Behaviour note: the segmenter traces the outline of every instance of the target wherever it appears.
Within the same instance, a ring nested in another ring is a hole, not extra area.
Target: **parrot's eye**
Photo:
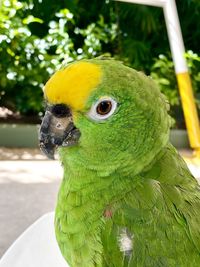
[[[112,109],[112,105],[111,101],[105,100],[101,102],[97,105],[96,110],[96,112],[100,115],[104,115],[108,114],[111,110]]]
[[[117,102],[113,99],[110,97],[104,97],[100,99],[92,106],[92,107],[88,114],[90,118],[94,119],[95,120],[104,120],[111,116],[114,112],[117,106]]]

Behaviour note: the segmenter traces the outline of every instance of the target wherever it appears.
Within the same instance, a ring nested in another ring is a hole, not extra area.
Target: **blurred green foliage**
[[[102,45],[114,42],[116,35],[116,25],[111,23],[105,24],[103,16],[99,15],[96,23],[89,23],[86,27],[82,29],[77,26],[74,16],[67,8],[61,8],[63,4],[52,3],[39,1],[30,1],[2,0],[0,14],[0,76],[0,90],[1,104],[14,111],[18,111],[22,114],[28,115],[37,114],[42,110],[42,89],[51,74],[62,65],[77,59],[93,57],[102,53]],[[81,39],[81,46],[78,45]],[[58,7],[54,9],[51,7]]]
[[[176,122],[175,127],[184,127],[183,115],[179,93],[174,70],[174,65],[170,54],[169,53],[166,55],[160,55],[154,59],[154,63],[151,68],[151,72],[150,74],[153,79],[157,82],[161,90],[166,96],[171,106],[171,114],[173,118],[175,118]],[[188,65],[195,97],[199,113],[200,111],[200,56],[192,51],[190,49],[185,55]]]
[[[107,54],[120,60],[132,67],[151,75],[159,84],[163,93],[167,96],[172,106],[172,116],[175,109],[180,109],[180,101],[172,63],[164,18],[162,9],[154,7],[123,3],[107,0],[94,0],[89,2],[85,0],[65,0],[61,1],[53,0],[0,0],[0,97],[1,105],[25,115],[39,114],[42,110],[42,88],[51,74],[62,65],[78,59],[91,58],[103,54]],[[200,110],[199,92],[200,72],[199,52],[200,28],[197,23],[200,19],[200,0],[188,0],[180,1],[176,0],[179,13],[185,45],[188,51],[186,55],[192,76],[197,103]]]

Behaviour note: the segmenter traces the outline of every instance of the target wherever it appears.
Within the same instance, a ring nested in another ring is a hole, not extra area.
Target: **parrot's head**
[[[44,93],[47,104],[46,112],[41,125],[40,132],[40,147],[48,157],[53,158],[55,148],[60,147],[61,157],[66,157],[70,160],[73,158],[89,167],[99,170],[107,169],[113,171],[119,168],[126,168],[130,165],[134,166],[135,173],[152,161],[155,156],[168,141],[169,131],[169,118],[167,112],[168,106],[164,97],[160,92],[153,80],[143,74],[123,65],[122,63],[111,59],[93,59],[91,60],[84,60],[73,63],[66,67],[56,72],[50,79],[45,86]]]

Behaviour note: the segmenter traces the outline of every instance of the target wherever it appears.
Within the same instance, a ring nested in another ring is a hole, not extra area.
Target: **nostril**
[[[62,104],[57,104],[53,106],[52,105],[51,111],[54,116],[60,118],[68,116],[72,115],[71,114],[70,110],[66,105]]]
[[[62,127],[61,123],[57,123],[56,126],[56,128],[60,129]]]

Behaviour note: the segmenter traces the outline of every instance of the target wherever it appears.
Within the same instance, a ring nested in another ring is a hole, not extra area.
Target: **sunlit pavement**
[[[0,149],[0,257],[16,238],[31,224],[42,215],[49,211],[54,210],[57,194],[62,176],[62,172],[61,167],[58,161],[48,160],[42,156],[39,150],[21,149]]]
[[[38,149],[6,149],[0,148],[0,257],[16,238],[31,224],[42,215],[49,211],[54,210],[55,206],[57,193],[59,188],[60,181],[62,177],[62,170],[59,162],[57,161],[48,160],[42,155]],[[190,150],[186,150],[179,151],[184,157],[193,175],[200,181],[200,159],[194,158]]]

